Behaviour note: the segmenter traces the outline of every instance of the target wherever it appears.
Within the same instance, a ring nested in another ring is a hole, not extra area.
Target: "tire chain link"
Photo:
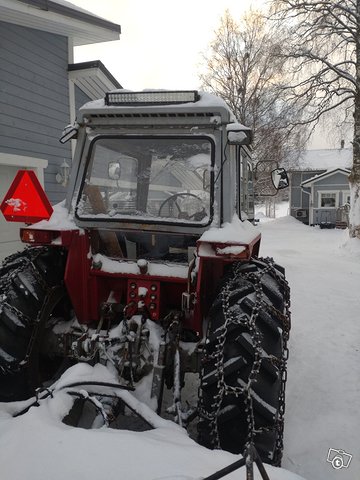
[[[7,366],[0,366],[0,373],[5,374],[15,374],[21,371],[27,364],[33,347],[37,331],[37,326],[39,322],[39,316],[41,309],[36,319],[32,319],[15,307],[6,301],[6,294],[12,286],[13,279],[30,266],[33,274],[44,291],[47,292],[49,288],[44,279],[38,270],[34,263],[37,257],[49,250],[47,247],[34,247],[26,249],[22,252],[23,256],[19,256],[19,252],[11,255],[4,260],[2,264],[2,268],[8,268],[13,261],[15,267],[18,259],[20,264],[9,274],[1,284],[0,300],[4,306],[25,325],[31,326],[32,325],[36,327],[32,329],[26,354],[24,358],[19,361],[11,363]]]
[[[216,330],[217,336],[217,343],[213,353],[204,356],[204,363],[211,359],[215,361],[215,367],[217,371],[217,393],[214,397],[214,401],[211,405],[212,411],[208,411],[203,407],[201,395],[199,401],[199,409],[200,417],[205,418],[211,425],[210,436],[213,448],[221,449],[217,420],[224,397],[230,394],[237,396],[245,396],[245,410],[248,428],[246,447],[253,443],[255,434],[262,433],[273,429],[273,427],[261,427],[256,430],[251,390],[252,383],[256,380],[260,370],[262,355],[261,334],[256,324],[257,317],[263,308],[270,309],[282,323],[283,354],[281,360],[273,356],[272,363],[278,368],[281,380],[278,415],[276,422],[277,437],[273,459],[273,465],[280,465],[283,451],[283,436],[285,405],[285,386],[287,378],[287,372],[286,365],[289,353],[287,343],[291,326],[289,286],[284,275],[276,269],[275,264],[272,258],[253,259],[255,264],[260,264],[266,267],[256,272],[241,272],[242,263],[233,264],[232,276],[222,289],[220,294],[225,321],[223,325]],[[228,329],[230,324],[244,325],[250,333],[254,350],[254,360],[246,387],[236,387],[226,384],[224,370],[224,350]],[[250,316],[244,316],[238,317],[235,312],[231,312],[230,301],[232,287],[238,276],[248,279],[254,284],[256,301]],[[264,294],[261,284],[262,277],[268,273],[278,280],[284,295],[284,314],[281,313],[264,300]]]

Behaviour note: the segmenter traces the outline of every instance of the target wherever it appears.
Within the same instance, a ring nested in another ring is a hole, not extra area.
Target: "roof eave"
[[[71,38],[74,46],[77,46],[110,41],[119,40],[121,31],[120,25],[115,24],[99,17],[91,15],[85,11],[63,5],[50,0],[45,1],[43,0],[0,0],[0,17],[2,21],[30,28],[46,31]]]
[[[101,61],[97,60],[95,61],[72,64],[68,66],[69,77],[92,101],[104,97],[106,92],[115,89],[121,89],[122,87],[119,83],[106,68]]]
[[[327,171],[317,176],[304,181],[300,184],[303,187],[309,187],[311,186],[318,181],[333,175],[336,173],[341,173],[345,175],[349,175],[350,174],[350,170],[341,168],[337,168],[329,171]]]

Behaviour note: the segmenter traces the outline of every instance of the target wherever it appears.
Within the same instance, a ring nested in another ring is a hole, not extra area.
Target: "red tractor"
[[[29,245],[24,250],[7,258],[0,269],[0,394],[2,402],[30,398],[39,386],[48,385],[74,362],[101,363],[116,372],[119,383],[136,391],[140,386],[148,385],[148,396],[161,414],[164,388],[174,389],[177,421],[184,422],[186,416],[180,401],[180,393],[189,372],[199,373],[198,403],[190,418],[197,417],[198,441],[208,447],[242,453],[249,443],[255,446],[263,461],[279,466],[281,460],[285,397],[287,342],[290,328],[289,289],[282,268],[269,258],[259,258],[260,236],[253,223],[254,203],[252,185],[251,130],[238,123],[225,103],[215,96],[195,91],[154,91],[132,92],[119,90],[107,94],[105,99],[88,103],[80,109],[77,123],[65,131],[61,141],[77,138],[66,202],[56,207],[51,219],[21,229],[21,240]],[[275,188],[287,187],[286,172],[279,168],[271,174]]]

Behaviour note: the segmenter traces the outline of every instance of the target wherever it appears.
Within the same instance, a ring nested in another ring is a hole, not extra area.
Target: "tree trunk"
[[[265,211],[266,211],[265,215],[270,218],[275,218],[275,200],[272,198],[268,199],[266,199],[265,204]]]
[[[359,146],[360,138],[360,123],[358,120],[358,131],[357,135],[355,135],[353,148],[354,152],[354,157],[353,164],[349,178],[350,188],[350,206],[351,206],[349,214],[349,233],[350,237],[356,237],[360,239],[360,144]]]
[[[353,163],[351,172],[349,177],[350,189],[350,207],[351,205],[349,216],[349,233],[350,237],[356,237],[360,239],[360,36],[360,25],[358,21],[357,28],[358,32],[356,46],[356,85],[357,83],[354,107],[354,130],[353,153]],[[360,18],[360,0],[357,0],[357,17]]]

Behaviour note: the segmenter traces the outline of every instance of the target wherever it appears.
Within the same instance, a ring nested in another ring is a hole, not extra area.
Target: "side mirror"
[[[119,180],[121,176],[121,166],[119,162],[110,162],[108,166],[108,177],[113,180]]]
[[[252,130],[244,125],[236,123],[232,123],[227,125],[227,140],[229,145],[251,145],[253,138]]]
[[[71,124],[65,127],[59,140],[61,142],[60,143],[64,144],[71,139],[73,139],[77,138],[79,126],[76,122],[75,124]]]
[[[280,190],[288,187],[289,185],[289,181],[287,173],[285,169],[283,168],[277,168],[271,172],[271,177],[273,185],[275,189]]]

